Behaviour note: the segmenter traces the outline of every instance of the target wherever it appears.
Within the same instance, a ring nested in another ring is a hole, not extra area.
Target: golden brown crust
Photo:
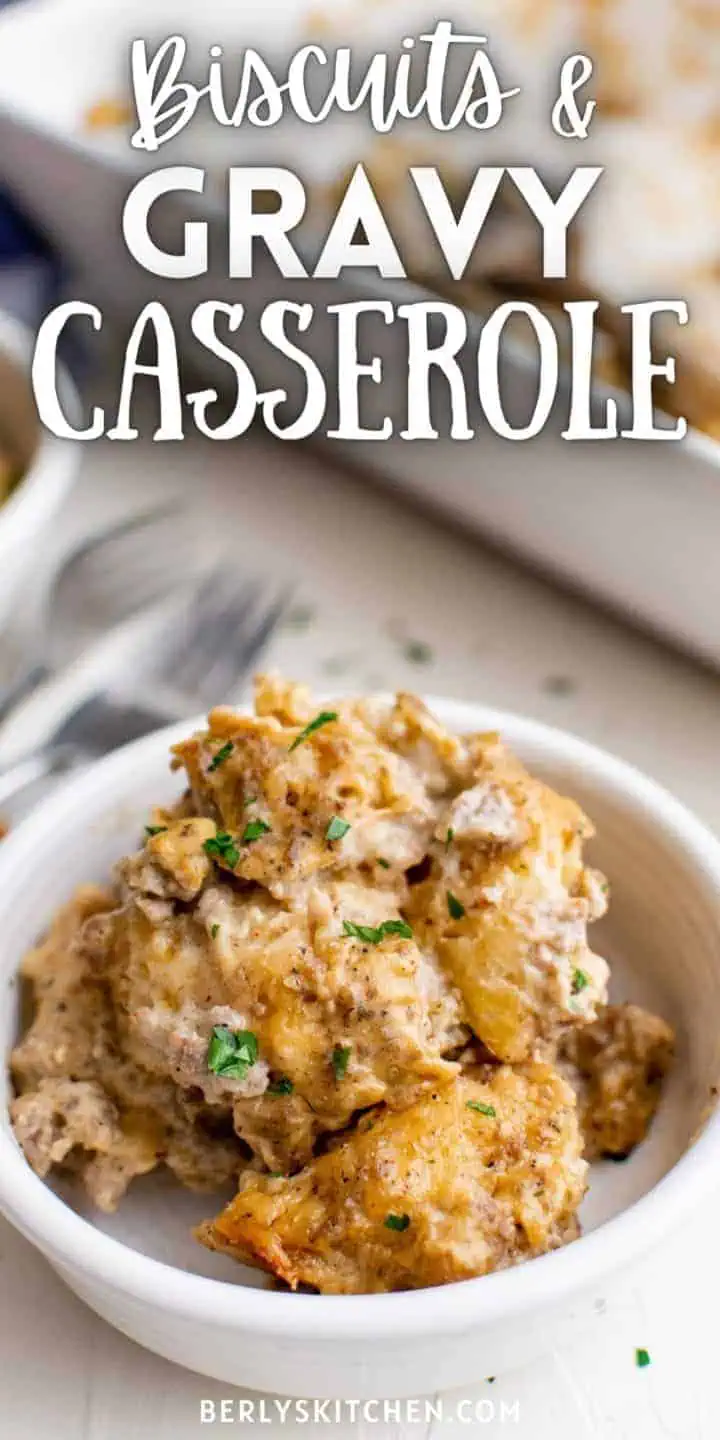
[[[250,843],[242,845],[232,863],[221,857],[220,867],[266,888],[275,898],[292,902],[303,882],[333,878],[348,870],[370,875],[374,889],[401,884],[406,869],[422,860],[432,833],[434,818],[433,789],[439,785],[449,792],[463,750],[459,742],[440,727],[417,700],[402,695],[391,709],[356,700],[320,710],[304,687],[285,684],[270,678],[259,681],[256,700],[257,715],[246,716],[224,708],[210,712],[208,729],[175,747],[176,758],[186,768],[197,812],[216,820],[219,829],[241,838],[249,824],[269,827]],[[348,822],[351,828],[339,841],[328,840],[327,829],[334,818]],[[300,741],[304,728],[323,714],[336,716]],[[388,870],[378,864],[378,859],[388,862]]]
[[[563,1243],[586,1184],[572,1090],[550,1066],[538,1064],[513,1070],[506,1066],[472,1073],[401,1112],[372,1111],[348,1134],[291,1180],[247,1174],[238,1195],[218,1219],[199,1230],[201,1242],[269,1270],[291,1286],[308,1285],[327,1293],[363,1293],[442,1284],[483,1274]]]
[[[422,944],[433,947],[444,970],[461,991],[472,1029],[500,1060],[520,1062],[550,1046],[563,1030],[591,1020],[606,993],[608,965],[587,946],[587,924],[605,911],[604,879],[583,865],[581,848],[593,829],[578,806],[532,777],[495,737],[477,737],[471,742],[472,782],[452,802],[438,822],[429,878],[410,892],[407,913]]]

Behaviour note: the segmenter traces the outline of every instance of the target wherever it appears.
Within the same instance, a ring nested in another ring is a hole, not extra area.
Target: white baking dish
[[[563,397],[542,438],[520,445],[497,439],[487,426],[475,442],[329,443],[347,459],[571,584],[716,665],[720,665],[720,567],[717,563],[717,537],[720,532],[720,447],[695,433],[680,443],[565,443],[560,437]],[[147,31],[147,5],[141,0],[99,6],[92,0],[27,0],[0,13],[0,174],[81,274],[75,290],[92,290],[107,311],[133,316],[147,299],[160,297],[179,318],[204,298],[243,298],[251,314],[278,292],[293,299],[293,285],[261,270],[251,285],[228,282],[220,273],[184,283],[157,281],[129,259],[121,240],[120,210],[140,160],[118,136],[97,137],[84,132],[79,121],[89,106],[103,96],[127,93],[127,41]],[[302,0],[236,5],[210,0],[199,11],[189,0],[158,0],[151,9],[154,34],[180,30],[210,39],[232,36],[239,45],[281,30],[288,40],[301,33]],[[385,382],[377,397],[380,412],[402,414],[406,365],[397,327],[379,325],[371,343],[383,357]],[[302,299],[322,304],[378,293],[378,285],[359,276],[330,284],[303,282]],[[332,336],[318,327],[315,354],[332,386],[334,361]],[[531,372],[521,355],[512,359],[513,401],[521,408]],[[245,136],[239,131],[217,149],[217,161],[242,160]],[[284,381],[271,366],[263,375],[269,352],[258,356],[256,371],[269,387]],[[307,137],[296,153],[283,156],[288,165],[309,160]],[[211,196],[204,204],[220,226],[222,204]],[[413,286],[395,286],[395,298],[409,299]],[[168,164],[170,146],[156,160]]]

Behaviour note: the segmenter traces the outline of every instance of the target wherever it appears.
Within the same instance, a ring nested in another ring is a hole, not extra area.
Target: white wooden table
[[[87,448],[81,481],[63,536],[163,495],[191,490],[216,517],[233,517],[238,552],[278,573],[291,568],[301,579],[294,619],[276,639],[268,662],[324,688],[406,685],[516,709],[576,731],[645,767],[720,830],[720,681],[659,647],[366,484],[291,448],[269,449],[253,438],[237,448],[187,440],[182,446],[95,444]],[[338,1423],[309,1425],[292,1411],[283,1425],[268,1406],[262,1435],[307,1434],[309,1428],[361,1440],[434,1440],[453,1431],[470,1436],[507,1435],[531,1440],[716,1440],[720,1402],[715,1348],[717,1295],[720,1287],[720,1236],[715,1207],[636,1274],[603,1286],[596,1299],[603,1323],[572,1347],[489,1385],[480,1371],[476,1390],[462,1393],[473,1405],[458,1408],[458,1396],[446,1397],[443,1419],[344,1415]],[[202,1435],[239,1433],[242,1425],[201,1424],[201,1399],[236,1402],[244,1396],[148,1355],[104,1325],[71,1296],[26,1243],[0,1221],[0,1437],[22,1440],[185,1440]],[[636,1368],[635,1347],[648,1349],[651,1367]]]

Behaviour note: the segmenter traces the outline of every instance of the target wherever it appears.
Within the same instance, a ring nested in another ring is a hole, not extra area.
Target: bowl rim
[[[0,554],[24,542],[50,518],[50,513],[58,508],[74,479],[79,457],[78,441],[61,439],[47,431],[38,417],[38,433],[31,460],[8,498],[0,507]],[[29,327],[8,312],[0,309],[0,351],[18,371],[32,395],[31,367],[34,344],[34,337]],[[58,389],[71,416],[77,422],[81,412],[79,393],[65,365],[58,361]]]
[[[264,1335],[332,1342],[450,1334],[557,1305],[643,1255],[669,1232],[716,1185],[720,1156],[720,1112],[716,1109],[687,1151],[650,1191],[596,1229],[564,1248],[504,1271],[439,1287],[387,1294],[350,1296],[299,1295],[254,1288],[190,1273],[145,1255],[105,1233],[71,1209],[30,1169],[11,1131],[0,1130],[0,1210],[55,1266],[138,1301],[196,1322]],[[470,702],[427,696],[427,703],[451,729],[502,730],[513,745],[579,770],[661,828],[666,840],[683,850],[716,900],[720,927],[720,842],[680,801],[635,767],[568,732],[531,719]],[[166,755],[170,745],[205,723],[203,717],[158,731],[115,752],[65,782],[11,833],[0,850],[0,913],[31,864],[35,836],[40,829],[59,833],[83,810],[82,796],[107,793],[109,803],[117,804],[124,778]]]

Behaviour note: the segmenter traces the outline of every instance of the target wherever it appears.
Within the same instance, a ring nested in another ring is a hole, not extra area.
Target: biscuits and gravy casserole
[[[133,1178],[164,1163],[184,1186],[213,1192],[232,1181],[236,1197],[197,1233],[202,1243],[269,1271],[286,1283],[340,1294],[436,1285],[483,1274],[575,1239],[590,1156],[625,1157],[647,1132],[672,1055],[673,1034],[665,1023],[634,1006],[607,1005],[608,965],[589,946],[586,927],[607,908],[607,885],[581,854],[592,827],[577,805],[529,774],[495,734],[450,735],[414,695],[344,701],[320,709],[304,687],[264,676],[257,684],[255,715],[216,708],[204,730],[175,747],[173,765],[187,774],[187,791],[174,808],[154,812],[139,851],[121,861],[111,887],[82,889],[23,965],[35,1015],[12,1055],[12,1124],[29,1162],[42,1177],[56,1167],[79,1177],[96,1206],[113,1210]]]

